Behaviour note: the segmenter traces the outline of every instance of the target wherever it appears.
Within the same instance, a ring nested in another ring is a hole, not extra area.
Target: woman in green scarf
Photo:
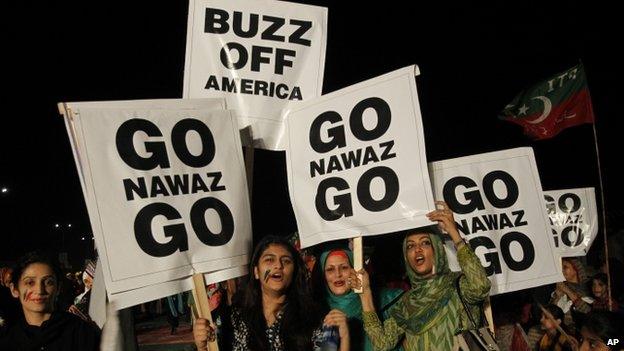
[[[482,303],[489,293],[490,283],[478,258],[460,236],[453,218],[453,214],[444,202],[436,201],[437,209],[427,215],[430,220],[438,222],[440,228],[449,234],[457,249],[457,256],[462,273],[450,271],[444,249],[443,240],[429,228],[420,228],[409,232],[403,241],[403,253],[406,269],[412,288],[401,297],[397,303],[389,309],[390,316],[382,325],[376,313],[368,277],[364,270],[358,272],[359,277],[353,273],[348,280],[356,287],[362,286],[363,290],[361,297],[363,313],[364,328],[373,345],[375,350],[389,350],[402,340],[403,347],[407,350],[424,350],[441,351],[456,350],[458,346],[456,335],[461,331],[473,328],[467,316],[455,287],[455,281],[463,273],[460,279],[460,288],[462,296],[469,305],[473,316],[480,316]]]
[[[347,283],[353,266],[353,256],[352,251],[345,249],[335,249],[325,251],[321,254],[319,259],[324,289],[325,299],[330,310],[337,309],[341,311],[347,315],[350,335],[351,349],[356,350],[372,351],[373,347],[369,339],[364,332],[362,318],[362,307],[360,298]],[[382,289],[376,294],[377,300],[374,304],[383,311],[383,317],[388,317],[388,313],[385,311],[396,299],[403,291],[399,289]],[[400,347],[395,350],[401,350]]]

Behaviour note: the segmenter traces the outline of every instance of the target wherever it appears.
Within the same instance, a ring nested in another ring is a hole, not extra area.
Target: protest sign
[[[146,104],[146,109],[138,102],[84,103],[66,104],[66,111],[71,110],[68,126],[79,170],[82,175],[85,197],[109,295],[186,277],[194,273],[222,270],[247,264],[251,235],[250,214],[240,139],[236,118],[231,111],[221,110],[219,103],[208,109],[205,101],[195,103],[196,109],[187,101],[176,107],[176,103]]]
[[[193,290],[193,280],[191,276],[184,278],[143,287],[110,295],[110,300],[114,305],[117,310],[133,306],[146,302],[188,291]],[[248,274],[249,269],[247,265],[242,265],[213,272],[203,273],[206,285],[219,282],[238,277]]]
[[[228,107],[238,111],[240,127],[251,126],[251,131],[257,146],[270,149],[284,149],[284,140],[281,110],[298,102],[310,99],[321,95],[324,69],[327,28],[327,8],[279,1],[209,0],[190,0],[189,7],[184,85],[184,98],[226,97]]]
[[[287,125],[289,144],[286,154],[290,195],[297,221],[302,247],[306,247],[330,240],[380,234],[432,224],[424,215],[432,210],[434,202],[427,169],[420,111],[415,81],[415,66],[410,66],[303,103],[287,112]]]
[[[594,188],[578,188],[574,189],[544,191],[544,196],[555,246],[563,257],[568,257],[581,256],[587,253],[597,234],[598,230],[598,218]]]
[[[475,155],[430,163],[432,182],[437,198],[442,198],[453,212],[459,231],[479,257],[492,283],[491,295],[514,291],[551,283],[563,280],[559,256],[549,235],[550,231],[541,185],[532,149],[527,147]],[[454,249],[447,249],[451,268],[459,271]]]

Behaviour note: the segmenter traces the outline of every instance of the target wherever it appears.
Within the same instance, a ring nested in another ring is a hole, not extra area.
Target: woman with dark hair
[[[231,313],[233,331],[233,339],[232,343],[234,351],[261,350],[279,351],[290,350],[317,350],[320,346],[322,335],[321,329],[323,325],[337,327],[340,335],[340,351],[349,351],[349,334],[345,314],[337,310],[330,311],[324,319],[317,304],[312,298],[306,277],[306,268],[296,249],[285,239],[275,236],[267,236],[262,239],[255,248],[250,265],[250,273],[245,287],[236,294]],[[214,332],[205,319],[198,319],[193,328],[195,343],[199,350],[207,350],[207,342]]]
[[[457,256],[462,273],[450,271],[447,260],[443,242],[436,229],[429,227],[415,229],[408,232],[403,242],[403,256],[411,287],[389,310],[390,317],[381,323],[376,313],[368,276],[365,270],[359,271],[361,279],[352,272],[350,283],[363,289],[361,296],[363,312],[364,328],[376,350],[390,350],[402,340],[402,344],[405,350],[447,351],[457,349],[460,341],[455,337],[458,332],[474,328],[470,321],[461,301],[465,301],[476,321],[481,321],[481,307],[489,292],[491,284],[481,263],[470,247],[462,239],[458,231],[451,211],[443,201],[435,201],[438,209],[427,214],[428,219],[438,222],[440,228],[448,233],[457,249]],[[460,289],[455,288],[458,280]]]
[[[608,311],[611,302],[611,311],[616,311],[620,308],[617,302],[612,296],[609,300],[608,285],[608,276],[603,273],[598,273],[592,277],[591,282],[591,287],[592,295],[595,299],[591,306],[592,311]]]
[[[540,321],[541,327],[545,333],[537,344],[537,351],[559,351],[570,350],[573,345],[570,345],[570,341],[568,336],[560,332],[560,330],[566,331],[566,327],[563,324],[564,313],[561,308],[553,304],[549,304],[544,307]]]
[[[17,263],[13,271],[11,291],[13,297],[19,299],[23,312],[22,319],[11,328],[0,339],[0,350],[95,350],[99,349],[100,331],[94,324],[88,323],[76,316],[67,312],[59,311],[56,306],[58,296],[60,292],[59,279],[63,276],[57,266],[47,257],[39,253],[34,252],[25,255]]]

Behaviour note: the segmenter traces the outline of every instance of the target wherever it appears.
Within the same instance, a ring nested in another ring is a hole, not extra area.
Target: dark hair
[[[255,247],[249,268],[250,270],[246,284],[235,297],[234,307],[239,309],[240,313],[250,332],[250,346],[252,350],[269,350],[269,346],[265,331],[267,326],[263,311],[261,290],[259,280],[255,278],[253,267],[257,267],[262,253],[271,245],[279,245],[287,249],[293,258],[294,268],[292,281],[286,292],[286,302],[283,312],[281,331],[281,336],[286,350],[301,350],[312,349],[312,334],[315,328],[320,327],[321,317],[319,308],[312,298],[310,289],[307,280],[306,268],[303,260],[296,249],[284,238],[278,236],[270,235],[264,237]]]
[[[564,313],[562,309],[556,305],[554,304],[549,304],[545,306],[546,311],[547,309],[556,321],[558,318],[562,323],[564,319]]]
[[[622,318],[613,312],[603,311],[593,311],[588,313],[583,324],[583,328],[594,334],[604,341],[608,340],[609,338],[622,337],[620,329],[622,324]]]
[[[591,280],[593,284],[593,280],[597,280],[601,282],[605,285],[609,284],[608,283],[608,278],[606,274],[604,273],[598,273],[594,275]]]
[[[18,260],[13,268],[12,281],[15,289],[17,289],[19,281],[25,269],[32,264],[37,263],[45,264],[51,268],[57,281],[57,284],[60,284],[63,277],[62,272],[58,265],[52,258],[45,254],[41,252],[37,251],[27,253]]]

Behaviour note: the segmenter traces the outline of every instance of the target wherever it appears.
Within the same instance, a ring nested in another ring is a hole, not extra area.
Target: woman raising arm
[[[363,275],[360,281],[353,272],[351,279],[358,287],[361,283],[363,290],[361,297],[365,330],[371,340],[375,350],[389,350],[403,338],[403,347],[407,350],[454,350],[457,346],[457,333],[472,327],[461,303],[455,284],[461,273],[450,272],[442,239],[429,228],[420,228],[408,232],[403,242],[403,256],[411,287],[390,310],[390,317],[382,325],[375,311],[367,274],[364,270],[357,272]],[[462,297],[470,306],[473,315],[479,315],[481,304],[490,291],[490,283],[479,260],[471,249],[462,240],[456,227],[452,213],[444,202],[439,201],[435,203],[439,209],[428,213],[428,218],[438,222],[440,228],[449,234],[457,249],[457,255],[463,275],[460,280],[460,286]]]

